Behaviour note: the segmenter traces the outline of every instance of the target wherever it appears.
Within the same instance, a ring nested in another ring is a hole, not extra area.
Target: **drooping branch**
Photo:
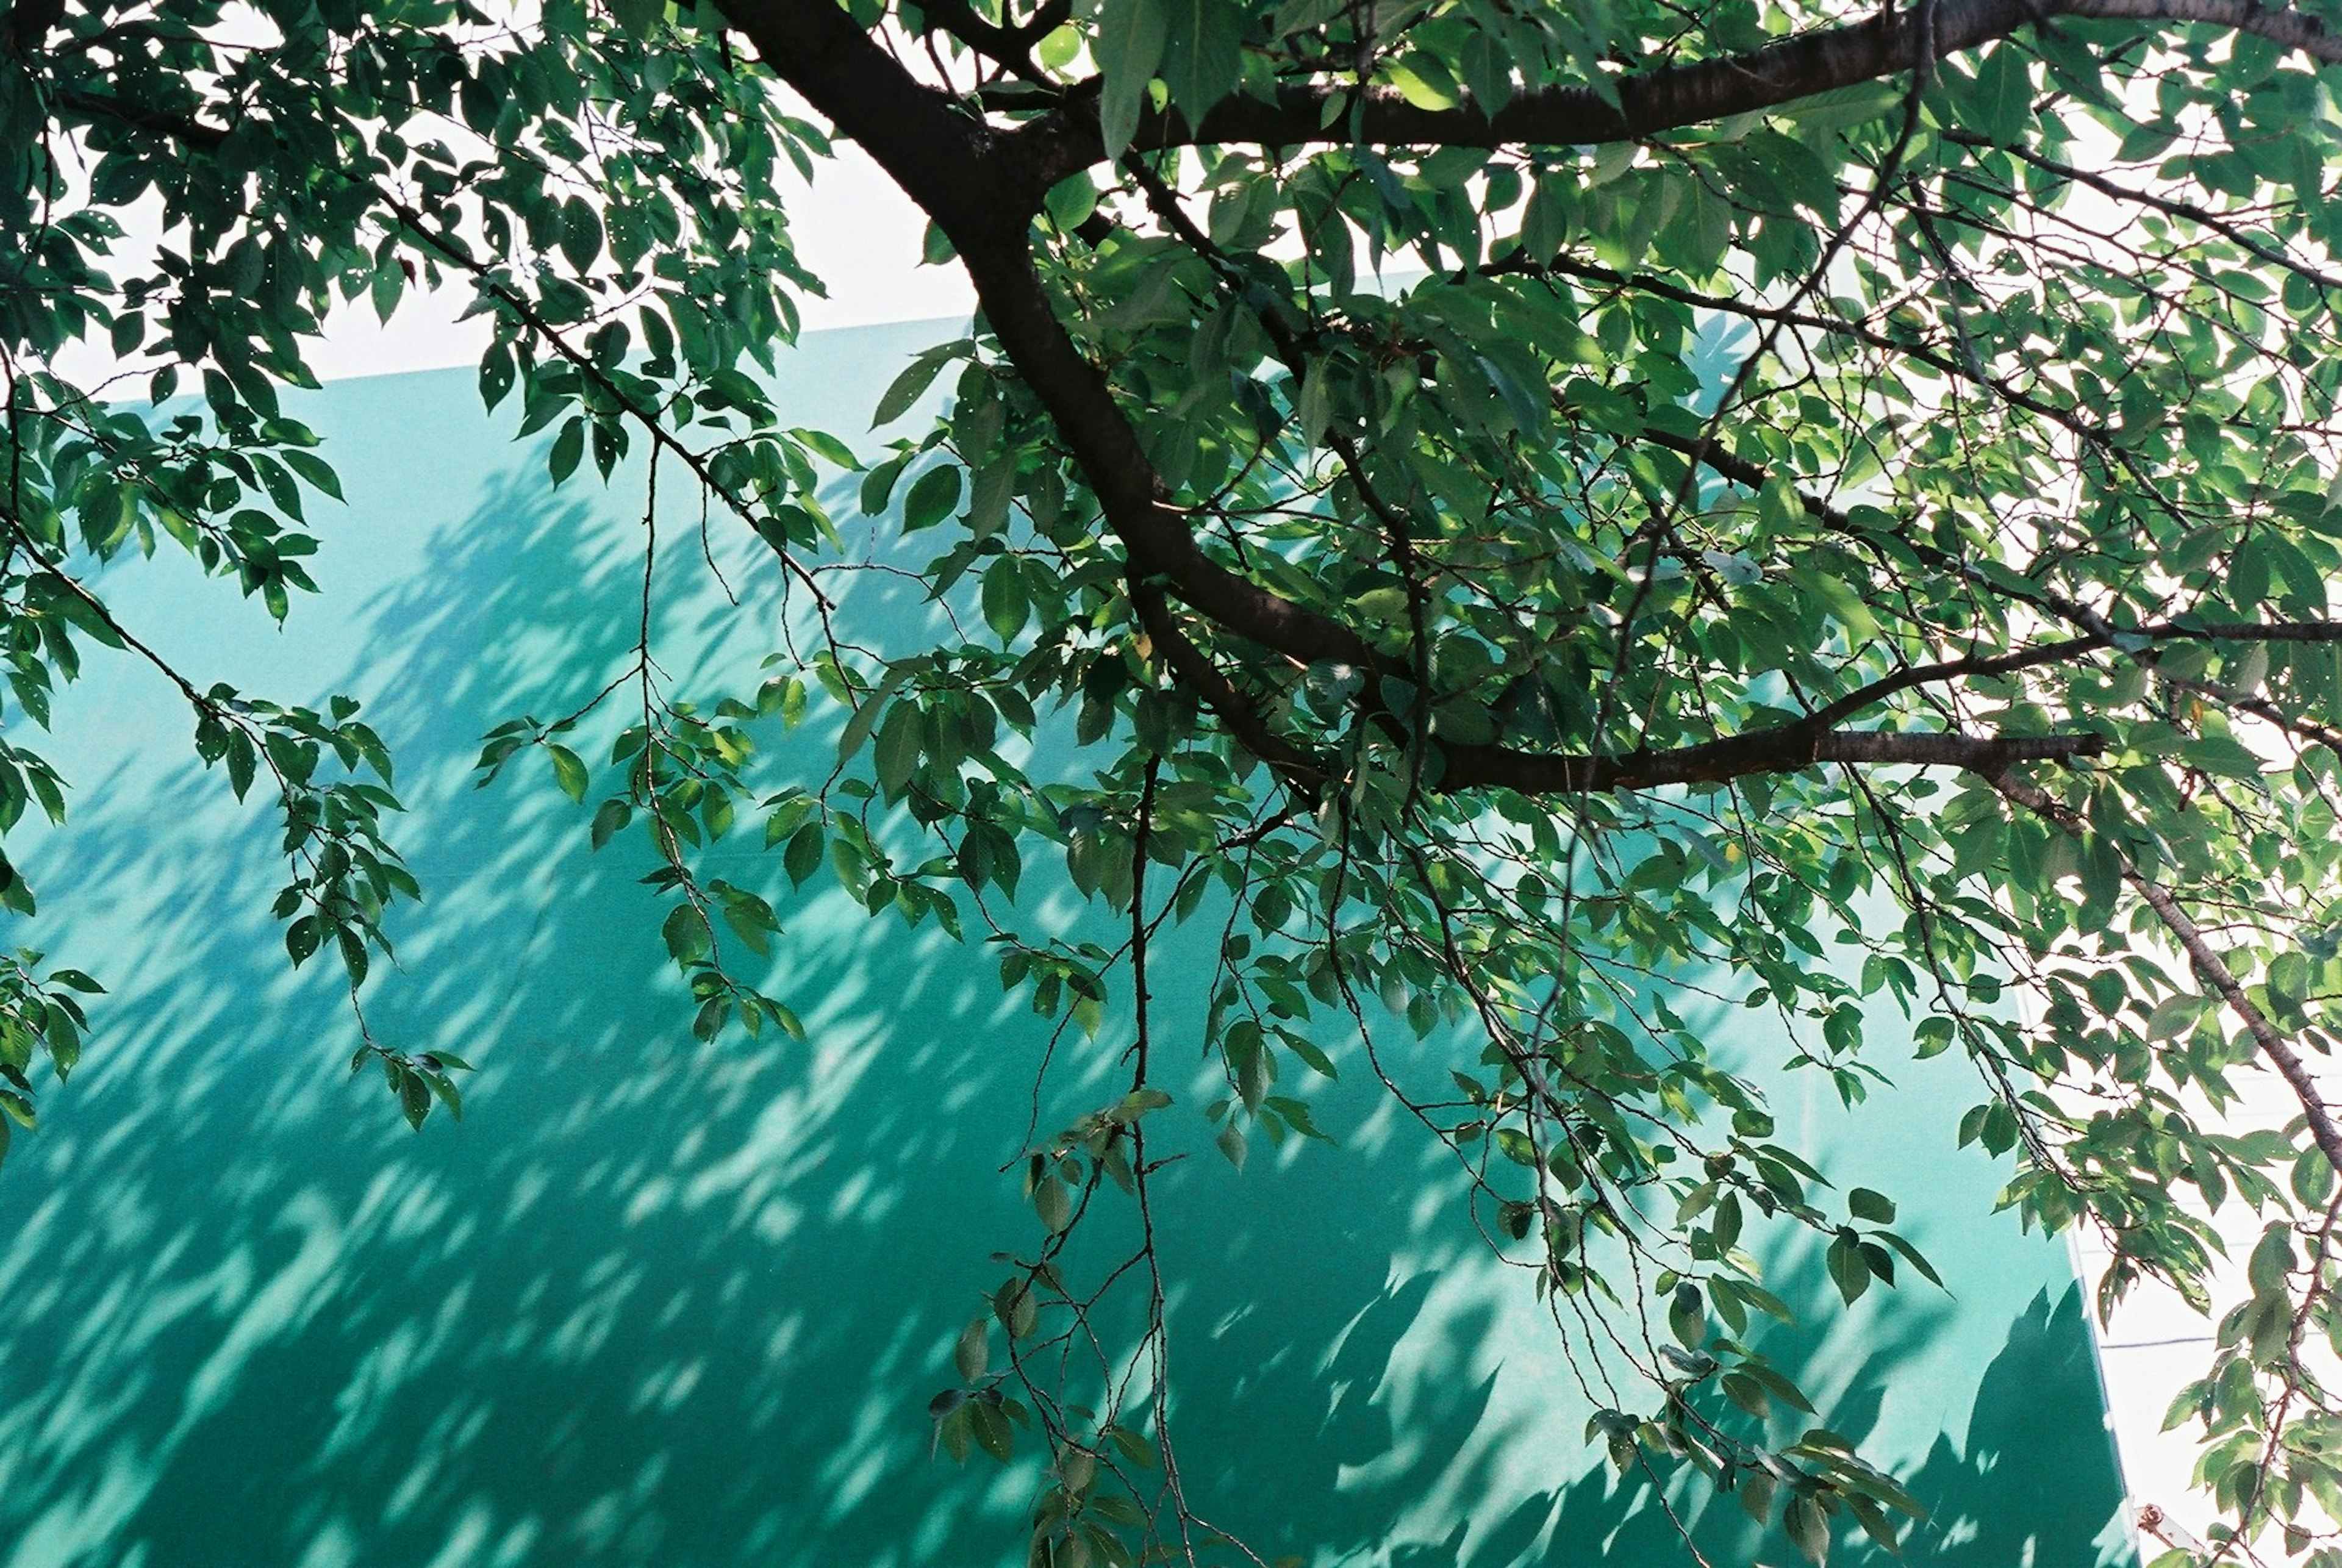
[[[2256,1047],[2286,1082],[2300,1104],[2313,1140],[2335,1170],[2342,1173],[2342,1125],[2338,1125],[2312,1070],[2299,1050],[2248,996],[2238,976],[2167,888],[2143,872],[2118,846],[2111,846],[2119,859],[2124,878],[2179,944],[2197,975],[2243,1023]],[[2006,776],[1991,780],[1998,793],[2077,838],[2084,834],[2084,825],[2075,812],[2036,785]]]
[[[2198,695],[2258,719],[2301,739],[2342,754],[2342,729],[2289,712],[2273,701],[2215,682],[2158,671],[2159,677],[2172,687]]]
[[[1995,655],[1973,656],[1902,670],[1832,702],[1816,715],[1833,724],[1899,690],[1949,679],[2005,674],[2115,647],[2140,650],[2172,643],[2342,644],[2342,621],[2204,622],[2184,617],[2127,628],[2117,627],[2091,608],[2043,585],[2023,590],[1998,584],[2000,591],[2080,628],[2081,635]],[[2287,711],[2276,703],[2208,681],[2159,672],[2161,679],[2329,747],[2342,749],[2342,730]],[[1771,473],[1711,437],[1694,438],[1654,424],[1644,427],[1637,439],[1689,458],[1745,490],[1760,490]],[[1801,510],[1833,531],[1859,538],[1875,532],[1856,523],[1849,513],[1801,488],[1796,492]],[[1898,542],[1921,562],[1955,576],[1974,577],[1973,569],[1945,551],[1903,534]]]
[[[2242,0],[1942,0],[1901,10],[1885,10],[1857,25],[1817,30],[1742,54],[1646,70],[1614,78],[1615,101],[1587,85],[1552,86],[1523,94],[1492,111],[1468,97],[1452,108],[1420,107],[1395,88],[1317,81],[1287,85],[1268,100],[1231,95],[1192,123],[1176,109],[1143,114],[1132,145],[1140,151],[1193,145],[1242,144],[1283,146],[1330,142],[1456,146],[1581,145],[1636,140],[1735,115],[1776,108],[1816,95],[1911,71],[1932,51],[1936,57],[1979,47],[2032,25],[2063,18],[2222,26],[2264,37],[2327,63],[2342,63],[2342,41],[2307,14]],[[1087,100],[1041,118],[1017,135],[1046,151],[1047,169],[1060,178],[1104,156]]]
[[[1649,273],[1626,274],[1565,255],[1536,261],[1516,253],[1478,268],[1486,275],[1559,274],[1756,322],[1811,329],[1925,365],[1942,375],[1977,385],[2008,406],[2040,417],[2094,444],[2105,444],[2109,432],[2077,408],[2064,406],[2021,389],[2004,377],[1978,373],[1979,368],[1920,344],[1902,342],[1859,320],[1826,316],[1737,295],[1706,294]]]

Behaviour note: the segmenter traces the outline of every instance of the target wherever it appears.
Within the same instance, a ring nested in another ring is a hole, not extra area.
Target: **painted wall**
[[[353,692],[401,757],[399,836],[429,901],[399,922],[401,966],[369,987],[369,1014],[385,1040],[472,1059],[468,1116],[409,1134],[376,1079],[343,1075],[352,1037],[333,973],[288,974],[267,906],[278,881],[272,829],[192,762],[187,714],[148,671],[108,659],[58,704],[76,820],[25,858],[46,905],[5,938],[98,971],[113,987],[85,1064],[0,1173],[0,1568],[550,1568],[554,1564],[975,1564],[1018,1562],[1031,1473],[930,1458],[926,1399],[950,1381],[950,1342],[1000,1273],[986,1255],[1034,1239],[1012,1176],[1046,1033],[1000,997],[986,955],[864,917],[834,891],[792,904],[772,986],[806,1017],[811,1040],[693,1045],[633,844],[589,854],[583,813],[535,776],[470,788],[480,733],[508,716],[564,712],[606,681],[632,641],[640,568],[641,477],[545,493],[540,453],[484,418],[464,372],[344,382],[312,400],[352,503],[326,524],[324,587],[283,630],[175,560],[121,574],[116,608],[199,680],[226,679],[285,701]],[[1352,1071],[1318,1105],[1342,1145],[1232,1170],[1207,1149],[1166,1174],[1185,1457],[1196,1504],[1275,1553],[1397,1565],[1682,1562],[1671,1526],[1647,1490],[1617,1483],[1582,1443],[1587,1407],[1526,1289],[1461,1223],[1453,1174]],[[1967,1568],[2067,1568],[2130,1559],[2093,1355],[2066,1252],[1988,1213],[2000,1172],[1951,1143],[1967,1069],[1939,1058],[1853,1119],[1784,1084],[1783,1131],[1827,1148],[1832,1178],[1886,1189],[1957,1293],[1876,1291],[1803,1348],[1805,1384],[1833,1425],[1896,1466],[1931,1509],[1909,1560]],[[719,518],[713,541],[739,609],[696,566],[697,504],[668,496],[659,617],[669,667],[749,683],[781,617],[769,556]],[[905,357],[941,334],[918,325],[816,335],[787,365],[793,420],[855,433]],[[1756,1541],[1728,1499],[1696,1523],[1717,1563],[1794,1560],[1779,1537]],[[1051,1108],[1101,1103],[1098,1048],[1052,1069]],[[847,604],[865,625],[926,613],[874,578]],[[1828,1286],[1807,1258],[1782,1293],[1817,1306]],[[1161,1017],[1196,1016],[1197,991],[1172,975]],[[768,884],[776,871],[743,844],[726,874]]]

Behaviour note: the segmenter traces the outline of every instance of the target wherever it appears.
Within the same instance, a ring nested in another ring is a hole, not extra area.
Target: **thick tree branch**
[[[1160,484],[1100,371],[1082,355],[1052,311],[1028,251],[1029,176],[1003,151],[998,135],[916,81],[836,8],[809,0],[734,0],[729,13],[781,74],[879,160],[949,235],[968,266],[996,335],[1068,439],[1131,560],[1134,608],[1176,675],[1210,706],[1240,743],[1306,793],[1330,776],[1327,764],[1272,730],[1255,705],[1180,627],[1165,597],[1167,590],[1220,627],[1302,664],[1326,661],[1377,668],[1391,664],[1347,627],[1250,582],[1205,556],[1185,514],[1162,500]],[[1602,755],[1535,753],[1500,745],[1444,745],[1439,791],[1497,786],[1539,794],[1575,794],[1711,782],[1833,763],[1956,766],[1992,776],[2024,760],[2069,760],[2098,754],[2105,742],[2093,734],[2013,737],[1840,730],[1832,726],[1874,701],[1927,681],[2008,671],[2071,655],[2110,640],[2099,634],[2050,648],[1914,668],[1859,690],[1804,722],[1686,747]],[[2325,640],[2338,634],[2333,625],[2311,624],[2155,628],[2144,636]],[[1702,441],[1653,432],[1651,436],[1739,483],[1762,482],[1763,472]],[[105,100],[82,106],[124,118],[126,106]],[[160,128],[185,137],[196,128],[176,124]]]
[[[1219,626],[1302,664],[1326,661],[1372,666],[1379,662],[1370,644],[1345,625],[1256,584],[1206,556],[1186,515],[1166,502],[1158,478],[1101,370],[1086,358],[1056,318],[1031,257],[1028,219],[1040,196],[1021,157],[1006,155],[999,135],[911,76],[827,0],[726,0],[725,10],[776,72],[873,156],[950,237],[969,274],[990,326],[1023,378],[1051,415],[1128,554],[1135,582],[1158,582]]]
[[[921,9],[929,24],[939,26],[973,50],[1037,85],[1046,86],[1046,79],[1030,62],[1030,49],[1042,37],[1066,20],[1071,12],[1070,0],[1046,0],[1027,22],[1009,26],[993,23],[979,14],[968,0],[924,0]]]
[[[2104,736],[2073,733],[2025,736],[1843,730],[1830,727],[1836,714],[1852,710],[1877,687],[1901,686],[1966,673],[1987,674],[2066,655],[2066,647],[1927,667],[1910,681],[1891,677],[1833,705],[1825,715],[1691,746],[1605,754],[1529,752],[1497,744],[1466,745],[1429,742],[1440,760],[1435,776],[1424,776],[1420,787],[1441,794],[1495,786],[1543,795],[1633,791],[1798,771],[1827,764],[1951,766],[1995,778],[2020,762],[2071,762],[2102,754]],[[1338,762],[1313,754],[1273,730],[1254,704],[1179,626],[1159,590],[1140,588],[1131,595],[1141,623],[1176,678],[1213,710],[1237,740],[1302,793],[1312,797],[1338,773]],[[1399,739],[1406,738],[1405,716],[1374,704],[1367,710]]]
[[[1504,787],[1534,794],[1580,794],[1721,782],[1754,774],[1796,772],[1827,763],[1958,767],[1991,777],[2021,762],[2069,761],[2100,754],[2105,737],[2074,733],[2037,736],[1974,736],[1958,734],[1835,730],[1807,721],[1686,747],[1596,756],[1526,753],[1496,746],[1446,747],[1446,767],[1436,787],[1448,792],[1475,787]]]
[[[1947,0],[1934,5],[1883,12],[1854,25],[1816,31],[1740,55],[1651,69],[1615,78],[1616,105],[1586,85],[1548,87],[1516,96],[1493,112],[1468,99],[1450,110],[1418,107],[1394,88],[1315,81],[1288,85],[1269,101],[1231,96],[1192,124],[1176,111],[1143,115],[1133,144],[1140,151],[1190,145],[1255,144],[1276,146],[1356,140],[1371,144],[1474,146],[1591,145],[1640,139],[1740,114],[1771,109],[1825,92],[1912,71],[1927,58],[1974,49],[2037,23],[2066,18],[2222,26],[2262,36],[2327,63],[2342,63],[2342,41],[2307,14],[2244,0]],[[1018,135],[1046,150],[1044,162],[1053,176],[1061,177],[1103,158],[1087,103],[1039,118]],[[1932,40],[1921,20],[1932,11]]]
[[[1269,765],[1296,791],[1313,801],[1329,775],[1323,764],[1276,733],[1253,703],[1180,627],[1160,588],[1143,585],[1133,586],[1130,596],[1134,610],[1156,650],[1177,679],[1215,714],[1246,749]]]
[[[727,0],[726,12],[777,72],[881,164],[946,233],[967,267],[994,334],[1066,438],[1129,559],[1135,607],[1176,675],[1212,707],[1238,740],[1298,784],[1328,776],[1327,765],[1278,734],[1177,623],[1163,595],[1178,598],[1218,628],[1299,664],[1331,662],[1378,669],[1391,663],[1348,626],[1248,581],[1205,554],[1186,514],[1172,505],[1106,379],[1057,320],[1031,258],[1028,219],[1039,179],[1017,133],[997,133],[915,79],[835,6],[814,0]],[[2068,760],[2097,754],[2105,741],[2089,734],[2017,737],[1849,731],[1833,727],[1858,704],[1837,703],[1818,718],[1683,748],[1604,755],[1541,754],[1496,745],[1445,745],[1438,789],[1503,787],[1544,794],[1653,788],[1840,763],[1958,766],[1992,776],[2025,760]],[[1778,85],[1794,69],[1852,73],[1848,81],[1895,70],[1893,50],[1917,46],[1907,22],[1873,22],[1762,51],[1756,80]],[[1698,118],[1734,110],[1706,105],[1713,64],[1656,74],[1674,85],[1645,87],[1631,104],[1670,104]],[[1976,0],[1943,36],[1946,46],[1966,46],[1999,33],[1975,31],[1999,12]],[[1867,696],[1970,671],[1964,661],[1895,678]],[[2047,654],[2008,654],[2012,668],[2082,651],[2087,639]],[[2295,628],[2266,625],[2246,634],[2283,640]],[[2239,629],[2205,627],[2161,634],[2232,634]],[[2012,8],[2003,34],[2034,13]],[[1500,116],[1494,128],[1511,136],[1516,123]],[[1718,463],[1702,443],[1694,456]]]

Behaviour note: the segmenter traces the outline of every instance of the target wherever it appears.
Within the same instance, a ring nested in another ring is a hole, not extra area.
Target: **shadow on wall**
[[[1501,1568],[1519,1563],[1685,1564],[1684,1531],[1712,1563],[1793,1564],[1804,1561],[1778,1527],[1758,1530],[1731,1495],[1680,1482],[1661,1492],[1638,1471],[1622,1475],[1587,1457],[1585,1416],[1608,1396],[1591,1368],[1592,1400],[1572,1387],[1541,1403],[1505,1397],[1508,1383],[1549,1377],[1556,1343],[1492,1302],[1465,1311],[1439,1311],[1446,1273],[1435,1268],[1394,1280],[1359,1310],[1332,1353],[1280,1359],[1290,1340],[1281,1304],[1270,1322],[1214,1335],[1204,1393],[1189,1382],[1184,1441],[1217,1461],[1201,1497],[1206,1514],[1255,1524],[1254,1544],[1341,1563],[1387,1563],[1395,1568]],[[1918,1460],[1891,1465],[1928,1515],[1907,1527],[1899,1560],[1840,1520],[1833,1563],[1971,1568],[2134,1562],[2117,1511],[2120,1490],[2080,1289],[2068,1283],[2055,1296],[2045,1287],[1997,1333],[1966,1313],[1994,1352],[1959,1378],[1955,1403]],[[1829,1364],[1839,1351],[1807,1335],[1780,1335],[1766,1347],[1807,1388],[1844,1383],[1818,1418],[1775,1423],[1777,1439],[1822,1422],[1872,1453],[1907,1454],[1910,1421],[1881,1418],[1907,1386],[1933,1328],[1924,1310],[1875,1319],[1860,1341],[1873,1347],[1849,1368]],[[1797,1303],[1801,1322],[1827,1319],[1818,1297]]]
[[[88,1063],[0,1176],[13,1223],[0,1279],[0,1568],[535,1568],[541,1564],[962,1564],[1018,1562],[1033,1473],[930,1459],[925,1401],[950,1381],[949,1343],[1000,1273],[985,1255],[1038,1239],[1009,1174],[1030,1110],[1045,1027],[1004,1004],[985,954],[866,917],[837,893],[792,904],[776,989],[806,1017],[811,1040],[692,1045],[636,849],[586,853],[583,814],[535,777],[469,789],[478,734],[505,716],[565,712],[606,681],[632,643],[639,601],[632,521],[545,501],[530,477],[504,477],[460,524],[389,524],[367,544],[397,567],[361,612],[249,657],[360,696],[405,763],[405,842],[430,898],[368,1002],[382,1038],[475,1060],[470,1118],[409,1135],[379,1085],[334,1070],[354,1040],[332,974],[286,974],[272,922],[275,832],[181,757],[185,720],[124,670],[97,673],[83,694],[128,754],[75,770],[92,783],[35,874],[79,889],[40,917],[46,943],[116,983]],[[1208,1154],[1173,1167],[1166,1210],[1212,1221],[1171,1233],[1185,1455],[1204,1510],[1276,1549],[1395,1564],[1683,1561],[1660,1498],[1592,1464],[1584,1400],[1557,1366],[1522,1276],[1486,1261],[1460,1213],[1456,1176],[1354,1084],[1326,1098],[1346,1146],[1231,1172]],[[1974,1326],[1999,1346],[1963,1421],[1927,1421],[1915,1489],[1937,1509],[1914,1561],[2055,1568],[2097,1562],[2117,1494],[2087,1339],[2071,1291]],[[703,660],[749,669],[781,612],[736,556],[748,604],[718,615],[702,596],[674,611]],[[1878,1311],[1832,1411],[1877,1412],[1930,1322]],[[1727,1498],[1691,1522],[1734,1561],[1791,1559],[1778,1537],[1758,1543]],[[2013,1278],[2057,1273],[2012,1235]],[[1058,1086],[1076,1106],[1096,1100],[1077,1068]],[[132,616],[175,614],[167,580]]]

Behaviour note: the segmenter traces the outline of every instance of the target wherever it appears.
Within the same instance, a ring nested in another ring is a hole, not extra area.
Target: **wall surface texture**
[[[509,716],[563,713],[608,681],[632,644],[642,568],[643,474],[546,491],[540,448],[483,416],[465,373],[343,383],[310,400],[351,500],[325,524],[324,598],[298,604],[284,630],[179,561],[137,564],[114,579],[118,610],[191,674],[289,702],[354,693],[401,757],[399,840],[427,894],[397,924],[400,964],[368,987],[369,1017],[385,1042],[474,1061],[466,1117],[408,1133],[379,1081],[343,1074],[355,1038],[334,972],[289,972],[267,905],[280,880],[271,824],[192,761],[189,714],[151,671],[108,657],[58,704],[75,820],[25,858],[45,907],[8,936],[107,981],[87,1061],[0,1174],[0,1568],[550,1568],[555,1564],[963,1565],[1020,1562],[1032,1470],[930,1458],[926,1401],[952,1380],[951,1341],[1001,1272],[986,1254],[1036,1240],[1013,1174],[1047,1031],[1001,996],[986,954],[863,915],[819,881],[790,902],[770,985],[806,1018],[810,1040],[692,1044],[635,837],[590,854],[581,811],[535,765],[476,792],[468,774],[483,731]],[[1585,1446],[1587,1405],[1521,1274],[1495,1264],[1462,1215],[1455,1175],[1358,1069],[1316,1100],[1339,1144],[1226,1164],[1190,1102],[1165,1114],[1166,1137],[1199,1152],[1165,1174],[1184,1453],[1196,1503],[1274,1554],[1400,1565],[1686,1562],[1658,1499]],[[1917,1564],[2069,1568],[2130,1560],[2092,1350],[2067,1253],[1989,1211],[2003,1172],[1952,1140],[1967,1069],[1939,1058],[1851,1117],[1791,1075],[1777,1092],[1787,1143],[1827,1148],[1829,1176],[1888,1191],[1955,1293],[1916,1283],[1827,1312],[1819,1260],[1788,1255],[1786,1293],[1824,1325],[1796,1350],[1824,1418],[1897,1470],[1932,1511],[1908,1553]],[[658,621],[666,667],[703,692],[750,687],[784,614],[769,554],[721,516],[712,537],[737,609],[701,563],[696,498],[665,496]],[[916,325],[816,335],[784,366],[791,419],[855,435],[906,355],[944,333]],[[1719,1564],[1795,1560],[1726,1499],[1696,1523]],[[1101,1104],[1110,1039],[1053,1065],[1044,1115]],[[861,625],[903,624],[926,613],[915,593],[858,579],[846,606]],[[751,831],[715,860],[744,884],[778,881]],[[1159,1015],[1194,1036],[1198,988],[1172,976]],[[834,754],[818,734],[802,742],[813,774]]]

